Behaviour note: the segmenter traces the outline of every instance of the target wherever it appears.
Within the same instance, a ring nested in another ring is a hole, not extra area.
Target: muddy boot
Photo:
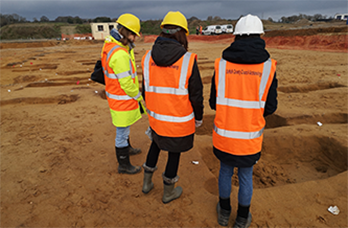
[[[164,172],[162,176],[163,177],[164,183],[164,191],[163,195],[162,202],[166,204],[180,197],[183,191],[181,187],[179,186],[175,188],[174,187],[176,182],[178,181],[179,177],[177,176],[171,179],[164,176]]]
[[[141,153],[141,149],[137,148],[133,148],[130,143],[130,139],[128,138],[127,142],[128,140],[129,149],[129,155],[135,155]]]
[[[226,210],[221,208],[220,203],[221,202],[218,202],[216,210],[217,210],[218,219],[218,223],[222,226],[227,226],[228,224],[231,212],[231,210]]]
[[[141,171],[141,170],[140,166],[135,166],[131,165],[129,157],[129,147],[119,148],[116,147],[116,156],[119,164],[118,169],[118,173],[133,174],[135,174]]]
[[[250,211],[247,218],[245,218],[238,216],[237,217],[233,226],[233,228],[248,228],[250,226],[252,219],[252,218]]]
[[[144,174],[143,185],[142,192],[146,194],[150,192],[154,186],[153,182],[152,181],[153,172],[157,170],[157,166],[153,168],[146,166],[146,163],[144,163],[143,166],[144,170]]]

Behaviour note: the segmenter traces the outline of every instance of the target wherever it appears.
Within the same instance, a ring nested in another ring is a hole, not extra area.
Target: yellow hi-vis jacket
[[[224,152],[239,156],[250,155],[260,152],[262,147],[263,133],[265,125],[265,120],[263,116],[266,101],[269,89],[273,80],[276,69],[276,61],[269,58],[266,62],[259,64],[237,64],[229,62],[221,58],[215,60],[215,79],[217,95],[216,104],[216,115],[214,120],[213,141],[214,147]]]
[[[145,101],[151,128],[159,135],[169,137],[182,137],[190,135],[195,132],[195,118],[192,106],[189,99],[188,86],[188,82],[191,75],[195,59],[198,58],[196,54],[187,52],[176,62],[170,66],[164,67],[156,65],[152,59],[151,55],[151,51],[147,51],[142,60],[145,91]]]
[[[131,125],[141,118],[141,115],[138,102],[143,99],[139,90],[139,84],[137,75],[133,49],[129,51],[129,47],[124,45],[109,35],[105,40],[101,55],[101,59],[105,81],[105,89],[113,124],[117,127],[126,127]]]

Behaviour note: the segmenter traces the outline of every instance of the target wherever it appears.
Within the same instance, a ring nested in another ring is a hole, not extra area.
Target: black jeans
[[[168,178],[173,178],[177,176],[177,174],[180,158],[181,153],[175,152],[168,152],[168,158],[164,176]],[[153,168],[156,167],[156,163],[157,164],[160,151],[161,151],[157,144],[153,141],[148,152],[146,163],[146,166]]]

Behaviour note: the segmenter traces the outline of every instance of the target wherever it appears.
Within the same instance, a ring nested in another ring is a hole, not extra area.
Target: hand
[[[197,128],[201,126],[203,122],[203,120],[195,120],[195,127]]]
[[[143,100],[143,98],[141,94],[140,96],[135,100],[139,102]]]

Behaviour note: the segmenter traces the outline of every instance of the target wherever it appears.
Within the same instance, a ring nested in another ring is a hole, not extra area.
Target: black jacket
[[[180,59],[186,52],[185,48],[181,44],[175,40],[161,37],[158,37],[155,42],[152,48],[151,56],[155,63],[159,66],[170,66]],[[195,116],[195,120],[202,120],[203,116],[203,86],[200,74],[198,68],[196,60],[193,67],[192,73],[189,79],[188,84],[189,99],[191,103]],[[158,135],[153,129],[152,134],[154,140],[161,150],[164,150],[172,152],[183,152],[188,150],[193,147],[194,134],[183,137],[167,137]],[[146,99],[145,92],[144,79],[143,82],[143,88],[142,94],[145,101]],[[163,77],[167,77],[164,74]]]
[[[246,38],[234,42],[227,48],[223,51],[222,58],[229,62],[241,64],[256,64],[265,62],[270,56],[265,47],[265,43],[263,39],[259,38]],[[237,156],[221,151],[214,147],[214,153],[219,160],[231,166],[240,167],[249,167],[255,164],[259,159],[262,153],[260,152],[254,155],[242,156]],[[269,90],[264,111],[264,117],[271,114],[275,112],[277,108],[277,88],[278,84],[275,73],[271,86]],[[212,79],[211,88],[211,92],[209,102],[211,108],[216,110],[216,95],[215,76],[215,72]]]

